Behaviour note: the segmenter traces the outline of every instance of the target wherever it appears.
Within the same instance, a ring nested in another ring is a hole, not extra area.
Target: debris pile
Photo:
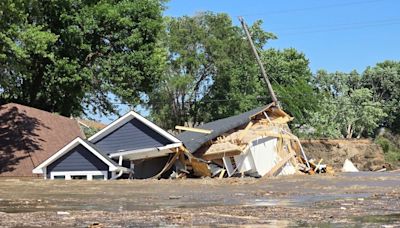
[[[188,159],[185,163],[187,166],[185,170],[180,172],[189,173],[195,176],[221,177],[244,176],[260,177],[269,176],[288,175],[300,173],[307,173],[312,174],[316,173],[333,172],[330,167],[322,163],[322,159],[317,162],[313,160],[308,160],[299,140],[296,136],[292,134],[287,124],[293,118],[272,103],[264,108],[242,115],[228,118],[230,121],[219,120],[213,123],[209,123],[193,129],[185,128],[188,132],[178,135],[186,146],[192,147],[193,157],[188,152]],[[229,129],[225,128],[223,123],[229,124]],[[215,129],[207,129],[207,125],[209,127]],[[218,129],[223,127],[223,131]],[[198,146],[190,146],[194,144]]]

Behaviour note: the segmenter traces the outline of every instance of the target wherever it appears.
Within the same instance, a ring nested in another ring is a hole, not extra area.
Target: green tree
[[[295,117],[294,124],[292,124],[292,128],[300,127],[307,122],[308,118],[309,118],[308,113],[313,110],[317,110],[317,96],[312,84],[312,74],[309,65],[309,61],[304,54],[299,52],[293,48],[280,50],[272,49],[268,49],[262,52],[262,59],[269,77],[271,78],[272,84],[282,105],[284,110]]]
[[[363,134],[370,135],[377,128],[383,119],[387,116],[380,102],[373,101],[373,93],[369,88],[362,88],[361,77],[358,73],[354,71],[349,74],[338,72],[330,74],[325,71],[319,71],[315,78],[315,84],[319,91],[320,100],[319,105],[320,109],[310,113],[310,119],[309,124],[313,129],[312,136],[319,137],[338,138],[343,137],[350,138],[355,137],[360,138]]]
[[[260,71],[242,28],[233,25],[231,19],[225,14],[216,14],[205,12],[192,17],[169,18],[167,22],[167,28],[164,41],[168,52],[168,59],[164,76],[156,91],[149,96],[149,105],[153,119],[166,128],[172,128],[177,124],[181,125],[185,124],[194,125],[234,115],[271,102],[266,86],[262,79]],[[315,108],[314,93],[311,83],[311,74],[306,57],[294,49],[277,50],[271,49],[264,51],[263,47],[267,44],[268,40],[277,38],[272,34],[264,31],[261,27],[261,21],[257,21],[249,28],[256,46],[262,57],[269,75],[274,79],[274,87],[286,111],[295,116],[299,123],[304,123],[306,113],[305,110]]]
[[[158,80],[161,73],[160,64],[163,60],[162,52],[157,42],[159,34],[162,29],[162,2],[155,0],[96,0],[92,1],[78,0],[59,0],[49,1],[27,0],[5,0],[0,2],[0,103],[16,102],[65,115],[79,115],[83,110],[91,105],[95,111],[106,113],[115,111],[110,99],[110,94],[114,94],[121,101],[130,104],[137,104],[141,98],[143,93],[150,91]]]
[[[393,132],[398,133],[400,128],[400,102],[399,104],[400,96],[400,62],[396,61],[385,61],[381,63],[377,63],[375,67],[369,67],[364,71],[362,81],[364,87],[368,88],[372,91],[373,95],[373,100],[381,103],[384,105],[384,109],[388,116],[383,122],[382,125],[391,129]]]
[[[255,97],[259,94],[266,94],[259,77],[258,70],[241,27],[232,25],[231,19],[225,14],[216,14],[205,12],[192,17],[169,18],[166,22],[166,32],[163,44],[167,47],[168,57],[165,71],[162,80],[155,91],[149,95],[149,105],[153,119],[165,128],[172,128],[177,124],[194,124],[224,117],[252,108],[261,104]],[[262,47],[268,39],[274,38],[273,34],[265,32],[260,28],[261,22],[257,22],[250,28],[256,39],[257,46]],[[264,99],[263,104],[267,103]]]

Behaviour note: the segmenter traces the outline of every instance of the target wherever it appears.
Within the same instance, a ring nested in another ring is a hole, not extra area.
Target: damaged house
[[[172,159],[182,145],[181,141],[176,138],[150,121],[132,111],[125,115],[110,124],[87,140],[78,137],[66,145],[34,169],[32,173],[39,174],[43,174],[45,179],[103,179],[134,178],[141,179],[153,177],[160,177],[164,174],[167,175],[166,171],[171,168]]]
[[[129,178],[136,179],[159,178],[212,177],[251,176],[256,177],[267,176],[286,175],[304,172],[308,173],[325,171],[326,165],[317,164],[308,161],[298,138],[290,132],[287,123],[293,119],[273,103],[272,104],[254,109],[247,112],[201,125],[197,128],[177,127],[188,131],[174,136],[138,114],[132,111],[112,123],[88,139],[77,137],[35,168],[32,173],[43,174],[45,179],[85,179],[89,180],[98,179],[112,179]]]
[[[319,172],[327,166],[319,164],[311,167],[297,137],[291,133],[287,123],[293,119],[273,103],[269,105],[260,107],[238,115],[218,120],[201,125],[197,128],[184,128],[178,127],[176,128],[188,130],[176,136],[181,140],[186,148],[196,157],[200,158],[208,162],[208,169],[193,166],[193,170],[199,176],[211,176],[228,177],[236,175],[245,175],[257,177],[294,174],[300,171],[305,172]]]

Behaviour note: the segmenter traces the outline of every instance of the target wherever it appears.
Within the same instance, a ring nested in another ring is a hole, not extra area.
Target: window
[[[65,180],[65,175],[59,175],[55,176],[52,178],[56,180],[57,179],[61,180]]]
[[[85,175],[71,175],[71,179],[82,180],[86,180],[87,178],[87,176]]]
[[[104,180],[104,175],[93,175],[92,178],[94,180]]]

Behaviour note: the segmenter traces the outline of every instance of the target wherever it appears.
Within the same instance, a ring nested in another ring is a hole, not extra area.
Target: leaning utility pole
[[[280,108],[280,105],[274,92],[271,84],[267,76],[266,72],[255,47],[250,34],[248,30],[247,26],[242,17],[239,17],[239,21],[240,21],[245,32],[251,47],[256,59],[259,66],[261,70],[262,75],[266,83],[273,102]]]

